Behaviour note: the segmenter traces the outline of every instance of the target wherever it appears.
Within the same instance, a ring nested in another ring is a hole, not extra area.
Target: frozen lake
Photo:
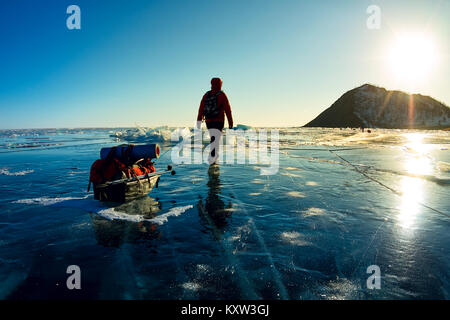
[[[259,164],[223,164],[209,168],[207,164],[179,165],[175,176],[163,176],[158,188],[145,197],[115,208],[99,203],[86,193],[91,163],[98,158],[100,147],[118,145],[117,136],[123,141],[146,142],[159,141],[163,153],[169,149],[170,129],[162,128],[157,130],[140,129],[127,132],[108,129],[68,129],[0,131],[0,298],[21,299],[70,298],[101,299],[450,299],[450,292],[450,191],[450,131],[376,130],[370,133],[349,129],[324,129],[280,128],[279,171],[276,175],[261,176]],[[79,265],[82,275],[82,290],[66,289],[68,265]],[[381,272],[381,289],[367,289],[367,267],[377,265]],[[163,168],[172,161],[168,151],[158,161],[157,167]]]

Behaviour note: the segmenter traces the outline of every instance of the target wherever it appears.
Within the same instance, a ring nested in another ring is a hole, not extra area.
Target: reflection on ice
[[[418,157],[413,157],[406,160],[405,165],[405,170],[409,173],[415,175],[427,175],[432,174],[432,168],[431,161],[429,158],[422,156]]]
[[[415,221],[416,216],[419,212],[420,206],[419,202],[422,200],[423,188],[423,180],[417,178],[409,177],[403,177],[401,184],[402,195],[399,210],[400,208],[400,213],[398,217],[399,225],[405,228],[411,228]]]
[[[411,228],[414,224],[417,215],[420,209],[420,202],[422,201],[425,190],[423,186],[424,182],[421,178],[407,177],[403,177],[401,183],[401,196],[400,213],[398,217],[400,225],[405,228]],[[428,175],[432,173],[432,166],[431,159],[425,154],[429,150],[429,146],[423,143],[424,134],[418,133],[409,133],[404,135],[408,139],[408,143],[404,146],[411,150],[412,150],[418,154],[411,154],[404,164],[405,170],[409,173],[415,175]]]
[[[405,147],[417,153],[423,154],[428,151],[430,146],[426,144],[423,143],[423,139],[425,138],[425,134],[416,132],[414,133],[408,133],[404,134],[408,141],[405,145]]]

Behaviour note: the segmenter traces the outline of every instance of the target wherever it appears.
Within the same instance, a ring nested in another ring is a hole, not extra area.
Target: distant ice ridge
[[[98,131],[98,128],[87,128],[83,129],[79,128],[49,128],[45,129],[14,129],[0,130],[0,137],[7,137],[11,138],[24,137],[37,137],[50,135],[73,134],[81,134]]]
[[[280,128],[280,147],[289,146],[289,147],[306,145],[317,146],[344,146],[348,147],[355,146],[370,147],[383,146],[387,147],[396,146],[402,147],[410,142],[408,138],[408,134],[418,133],[422,136],[424,144],[432,144],[444,151],[446,147],[450,142],[450,133],[446,131],[433,130],[397,129],[372,129],[371,133],[361,131],[350,128],[337,129],[333,128]]]
[[[237,130],[247,130],[252,129],[252,127],[248,125],[240,124],[238,124],[232,129]]]
[[[177,217],[189,209],[193,208],[193,205],[189,205],[171,208],[168,212],[157,216],[153,218],[146,218],[142,215],[129,214],[121,211],[116,211],[114,207],[108,207],[90,196],[83,197],[71,197],[53,198],[45,197],[29,199],[23,199],[15,201],[12,203],[25,204],[36,204],[46,206],[74,208],[78,208],[89,212],[93,212],[106,219],[111,220],[118,220],[134,222],[139,222],[146,221],[160,225],[162,225],[167,222],[169,217]]]
[[[7,168],[1,168],[0,171],[0,175],[11,176],[23,176],[34,172],[34,170],[26,170],[14,172],[10,172]]]
[[[127,129],[111,132],[110,136],[121,140],[133,142],[164,142],[171,141],[172,134],[174,130],[185,130],[189,132],[193,133],[193,128],[172,128],[167,126],[163,126],[152,128],[141,127],[137,124],[135,128],[131,129]],[[251,126],[239,124],[232,129],[237,130],[248,130],[252,128]],[[206,130],[205,137],[209,141],[209,137]]]
[[[171,136],[172,130],[168,126],[164,126],[153,128],[147,128],[141,127],[137,125],[135,129],[128,129],[114,132],[109,136],[122,140],[136,142],[144,142],[148,141],[157,142],[163,142],[171,140]]]

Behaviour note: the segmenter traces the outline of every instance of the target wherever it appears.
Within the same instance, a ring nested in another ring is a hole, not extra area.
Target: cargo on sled
[[[100,153],[101,159],[97,160],[91,165],[88,192],[93,184],[94,198],[101,201],[125,202],[147,195],[154,187],[158,187],[158,183],[162,174],[168,172],[175,174],[170,165],[167,172],[156,172],[154,165],[152,160],[158,158],[160,154],[160,148],[158,144],[136,145],[129,144],[117,146],[110,148],[103,148]]]

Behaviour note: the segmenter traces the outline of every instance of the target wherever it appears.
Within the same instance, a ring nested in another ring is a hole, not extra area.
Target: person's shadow
[[[222,229],[228,225],[228,221],[231,216],[231,211],[232,205],[230,202],[227,206],[225,203],[220,197],[221,191],[222,186],[220,180],[220,169],[218,165],[211,165],[208,170],[208,181],[207,185],[209,189],[208,194],[205,200],[205,206],[201,199],[198,204],[199,213],[204,220],[214,229]]]

